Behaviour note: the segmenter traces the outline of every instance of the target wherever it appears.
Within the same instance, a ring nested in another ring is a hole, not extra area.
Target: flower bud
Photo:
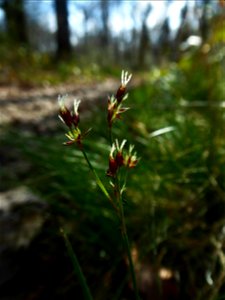
[[[60,96],[58,97],[59,107],[60,105],[59,113],[59,117],[63,123],[64,123],[70,128],[72,127],[73,123],[73,117],[71,113],[67,107],[65,106],[64,101],[64,100],[66,96]]]
[[[60,107],[59,113],[59,117],[63,123],[65,123],[70,129],[74,126],[75,128],[78,127],[79,122],[80,120],[78,110],[80,102],[80,100],[75,99],[74,102],[74,112],[72,112],[66,107],[64,102],[66,97],[67,96],[59,96],[58,100]]]
[[[115,143],[112,144],[112,145],[109,157],[109,167],[107,171],[107,175],[111,177],[114,177],[121,166],[122,167],[124,164],[123,149],[126,142],[126,140],[123,140],[120,146],[119,143],[117,139],[116,138]]]
[[[117,91],[116,96],[117,102],[120,103],[121,103],[126,93],[126,86],[121,85]]]
[[[116,156],[116,162],[119,168],[120,167],[123,165],[124,160],[123,155],[121,151],[119,151]]]
[[[124,161],[124,165],[128,167],[129,168],[133,168],[137,165],[138,161],[138,159],[136,153],[137,152],[133,153],[132,154],[134,147],[133,145],[130,145],[129,150],[125,157]]]
[[[106,176],[113,177],[116,175],[118,169],[118,165],[116,159],[112,158],[109,158],[109,167],[106,174],[108,175]]]
[[[122,71],[121,76],[121,84],[118,90],[117,91],[116,95],[117,103],[119,104],[123,101],[125,96],[126,96],[126,87],[132,76],[132,74],[129,75],[127,71],[126,73],[123,69]]]

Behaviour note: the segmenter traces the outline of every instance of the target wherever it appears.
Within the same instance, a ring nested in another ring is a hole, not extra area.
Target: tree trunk
[[[109,13],[109,6],[110,4],[108,0],[101,0],[100,4],[101,12],[102,25],[101,40],[101,46],[104,48],[108,48],[109,42],[109,29],[108,25]]]
[[[146,55],[149,51],[150,54],[150,44],[149,31],[147,26],[146,21],[152,9],[152,6],[149,4],[146,8],[143,14],[142,29],[140,35],[140,41],[138,55],[138,67],[142,69],[142,68],[146,67]]]
[[[203,42],[205,42],[207,40],[209,32],[210,26],[209,28],[208,11],[208,7],[211,2],[211,0],[205,0],[202,4],[203,6],[202,11],[202,15],[199,21],[199,23],[200,31]]]
[[[8,35],[9,39],[13,42],[25,44],[28,44],[28,39],[26,29],[26,25],[24,9],[24,1],[22,0],[4,0],[2,4],[2,7],[5,13],[6,25]]]
[[[55,7],[57,22],[57,31],[56,35],[57,47],[57,58],[61,59],[62,58],[66,58],[70,56],[71,52],[70,34],[68,20],[67,0],[55,0]]]

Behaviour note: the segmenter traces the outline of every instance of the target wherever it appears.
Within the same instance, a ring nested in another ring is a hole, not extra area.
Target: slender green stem
[[[132,281],[136,300],[140,300],[139,293],[138,295],[138,290],[136,278],[133,261],[132,258],[130,245],[127,233],[125,218],[124,211],[123,202],[121,194],[120,186],[119,181],[117,175],[115,179],[117,189],[116,194],[118,198],[120,214],[121,227],[123,240],[124,240],[125,248],[128,256],[129,266],[131,274]]]
[[[112,129],[110,125],[108,129],[109,131],[109,141],[111,146],[112,146],[113,140]]]
[[[135,272],[132,258],[131,253],[129,241],[127,233],[125,232],[123,237],[125,244],[125,245],[127,252],[129,263],[130,270],[132,279],[133,286],[135,294],[135,296],[136,300],[140,300],[140,297],[139,297],[137,285]]]
[[[71,259],[73,265],[74,271],[78,278],[80,285],[81,285],[84,297],[85,300],[93,300],[90,290],[88,286],[84,275],[79,264],[77,257],[69,240],[66,234],[62,228],[61,227],[60,231],[64,239],[68,253]]]
[[[109,194],[101,180],[93,167],[88,158],[85,151],[82,148],[81,150],[86,161],[90,169],[94,175],[96,180],[96,182],[99,187],[104,194],[108,199],[112,199],[111,198]]]
[[[125,190],[127,181],[128,173],[128,168],[126,168],[123,182],[123,188],[122,186],[123,192]]]
[[[83,148],[81,148],[81,150],[86,161],[90,169],[95,177],[96,182],[100,189],[110,202],[114,209],[118,212],[118,208],[117,207],[113,201],[111,197],[105,187],[98,175],[91,163],[90,160],[89,160],[87,155]]]

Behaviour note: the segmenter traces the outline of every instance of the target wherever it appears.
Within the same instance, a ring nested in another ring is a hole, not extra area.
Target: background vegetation
[[[141,159],[138,167],[129,174],[125,210],[129,235],[135,259],[142,299],[173,299],[220,300],[225,299],[225,166],[225,143],[224,139],[225,119],[224,109],[225,93],[225,1],[197,1],[191,6],[185,1],[180,17],[180,25],[176,31],[171,31],[167,14],[152,28],[148,27],[147,18],[152,15],[150,3],[136,16],[137,1],[130,1],[134,21],[129,33],[122,29],[117,36],[109,25],[114,10],[121,12],[125,1],[53,1],[57,23],[56,33],[50,32],[32,11],[26,1],[0,1],[3,13],[0,50],[1,86],[2,91],[16,85],[22,90],[33,89],[54,85],[56,93],[58,84],[80,86],[86,92],[89,85],[105,81],[109,75],[119,81],[121,69],[126,67],[133,71],[133,81],[138,81],[134,88],[130,88],[126,106],[132,107],[121,120],[116,123],[115,134],[134,144]],[[2,195],[7,191],[24,185],[43,200],[48,206],[35,207],[28,205],[14,207],[11,213],[19,220],[17,225],[31,219],[32,224],[40,213],[45,220],[37,235],[29,241],[29,246],[21,247],[6,244],[0,250],[0,261],[7,258],[10,275],[0,283],[0,293],[3,299],[83,299],[59,230],[62,225],[68,233],[95,299],[134,299],[118,225],[110,205],[100,194],[80,152],[74,147],[62,147],[64,130],[58,121],[51,129],[40,130],[31,123],[11,119],[8,123],[1,122],[1,189]],[[102,179],[107,181],[106,174],[109,148],[105,129],[107,96],[100,93],[98,98],[105,99],[99,104],[82,107],[81,115],[83,128],[93,128],[85,143],[90,158]],[[83,33],[73,45],[71,41],[71,29],[68,24],[68,14],[72,4],[83,13]],[[48,116],[40,121],[44,125],[57,117],[57,112],[49,112]],[[8,236],[19,228],[13,228],[14,219],[10,218]],[[44,0],[31,4],[41,12]],[[101,17],[101,24],[97,26],[94,22],[96,16]],[[1,113],[4,116],[4,101],[0,101]],[[173,1],[164,1],[168,10]],[[2,209],[2,220],[6,217]]]

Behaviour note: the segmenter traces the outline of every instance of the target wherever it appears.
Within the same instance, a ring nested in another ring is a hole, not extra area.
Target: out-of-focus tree
[[[70,33],[68,19],[68,15],[67,0],[56,0],[54,2],[55,4],[55,8],[57,23],[56,42],[57,40],[57,57],[58,59],[70,57],[71,52]]]
[[[109,26],[108,24],[109,20],[109,16],[110,4],[108,0],[102,0],[98,3],[100,4],[101,16],[102,25],[101,38],[101,44],[104,48],[106,47],[107,49],[109,42]]]
[[[181,11],[180,18],[181,19],[180,26],[178,30],[176,38],[180,41],[178,42],[180,42],[184,41],[187,37],[188,35],[187,30],[183,27],[186,27],[188,12],[188,8],[187,3],[182,9]]]
[[[140,41],[138,59],[138,65],[141,69],[142,68],[145,66],[146,60],[146,54],[150,52],[150,48],[149,50],[150,45],[150,41],[149,32],[146,22],[149,15],[152,9],[152,6],[149,4],[146,8],[143,13],[142,20],[142,28],[140,34]]]
[[[81,11],[83,15],[83,26],[84,38],[83,37],[85,52],[86,54],[88,49],[90,39],[88,38],[94,33],[89,32],[88,26],[90,21],[94,21],[93,20],[95,17],[96,9],[97,7],[96,2],[79,2],[75,3],[77,9]]]
[[[183,42],[190,36],[192,31],[191,28],[188,18],[188,13],[189,11],[187,3],[186,3],[184,7],[182,9],[180,15],[180,25],[178,29],[174,40],[173,43],[172,59],[176,61],[179,60],[180,54],[180,46],[182,42]]]
[[[156,64],[160,64],[164,61],[170,59],[169,55],[171,51],[171,38],[170,36],[171,32],[169,23],[168,12],[170,6],[173,2],[173,0],[165,0],[165,5],[164,12],[162,12],[162,17],[161,21],[156,24],[151,33],[154,38],[155,42],[154,44],[153,42],[152,49],[153,59]]]
[[[169,53],[170,53],[171,45],[170,34],[170,30],[169,21],[167,17],[166,17],[162,24],[161,29],[159,35],[158,43],[159,53],[161,57],[161,61],[163,57],[168,59]]]
[[[100,41],[100,44],[103,49],[105,49],[109,48],[110,38],[111,40],[111,34],[109,26],[109,20],[113,6],[118,6],[123,2],[120,0],[115,1],[105,0],[101,0],[99,1],[99,5],[101,20]]]
[[[113,9],[117,6],[117,7],[123,2],[120,0],[116,1],[104,0],[97,1],[85,1],[73,2],[77,9],[82,13],[83,17],[82,28],[83,26],[83,38],[80,38],[76,46],[76,53],[80,53],[81,56],[86,55],[88,59],[94,61],[98,64],[112,63],[116,52],[118,53],[120,46],[117,42],[120,43],[119,39],[114,37],[113,36],[110,26],[111,17]],[[102,55],[104,52],[104,56]]]
[[[40,50],[41,53],[45,52],[50,53],[55,53],[56,49],[55,32],[51,30],[49,26],[50,22],[48,18],[43,18],[43,13],[46,13],[54,15],[54,10],[53,6],[45,1],[39,0],[41,1],[27,1],[23,4],[25,4],[26,18],[27,32],[29,43],[30,49],[35,51],[37,54]],[[51,13],[49,10],[51,7]]]
[[[27,20],[28,28],[28,35],[30,48],[34,50],[35,51],[42,52],[55,53],[56,46],[55,39],[55,35],[42,24],[30,16],[29,16]]]
[[[20,43],[26,45],[28,45],[28,40],[26,28],[26,21],[24,9],[24,1],[22,0],[2,0],[0,3],[1,7],[4,11],[5,15],[6,30],[7,30],[8,39],[12,41],[13,42]]]
[[[137,55],[139,44],[139,33],[137,27],[136,28],[138,21],[139,17],[137,15],[137,4],[136,2],[132,2],[131,17],[133,25],[131,31],[131,38],[129,50],[131,52],[130,57],[134,57],[132,58],[136,60],[134,61],[137,61],[136,57]]]
[[[210,24],[209,26],[209,18],[208,14],[211,1],[212,0],[205,0],[201,2],[202,9],[201,10],[201,15],[199,19],[199,30],[203,41],[207,41],[206,40],[208,37]],[[196,1],[196,5],[198,4]]]

